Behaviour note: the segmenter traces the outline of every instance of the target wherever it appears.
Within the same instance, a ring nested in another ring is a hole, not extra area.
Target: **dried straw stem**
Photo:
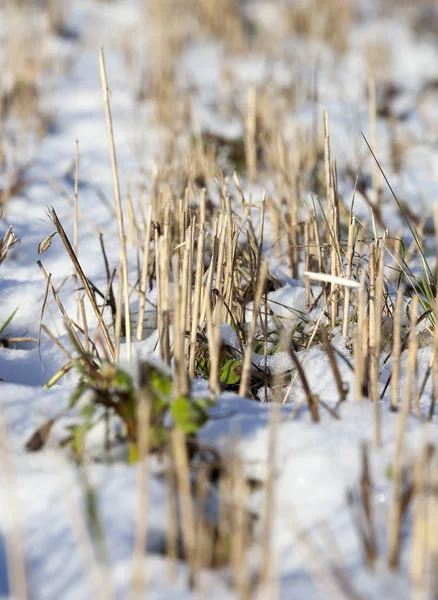
[[[146,584],[144,568],[148,529],[148,509],[149,495],[148,491],[149,477],[149,429],[153,399],[149,389],[146,370],[140,364],[140,389],[138,394],[137,411],[137,421],[138,425],[137,432],[137,454],[139,463],[138,468],[137,514],[134,549],[134,553],[132,561],[132,578],[130,596],[132,600],[144,597]]]
[[[200,314],[199,315],[202,289],[202,280],[204,272],[204,250],[205,234],[203,225],[201,225],[198,237],[197,246],[196,271],[192,317],[190,340],[189,363],[189,377],[194,379],[195,373],[195,362],[196,350],[197,332]]]
[[[118,224],[122,269],[122,274],[125,308],[126,351],[128,363],[131,359],[131,326],[129,300],[128,267],[124,229],[123,214],[120,190],[114,137],[108,86],[103,48],[101,46],[99,59],[100,73],[104,102],[106,122],[109,141],[109,146],[111,166],[112,172],[113,186]]]
[[[140,296],[138,312],[137,330],[136,335],[137,341],[141,341],[143,339],[145,307],[147,296],[147,285],[150,250],[150,241],[152,222],[152,201],[149,205],[147,217],[146,230],[144,244],[143,260],[140,285]]]
[[[239,395],[244,396],[248,395],[251,371],[253,347],[258,317],[259,313],[268,270],[267,263],[263,262],[261,266],[257,286],[256,293],[254,301],[252,317],[250,328],[248,334],[245,352],[242,367],[242,371],[239,389]]]
[[[403,513],[403,474],[404,452],[404,440],[406,429],[407,420],[410,412],[412,367],[409,359],[406,377],[406,386],[402,408],[399,414],[398,421],[395,453],[392,472],[392,497],[389,515],[388,538],[387,542],[388,548],[388,564],[390,568],[396,569],[399,563],[401,524]],[[410,341],[410,348],[416,349],[416,339],[415,327],[418,304],[418,297],[414,296],[412,303]]]
[[[392,358],[391,381],[391,409],[394,411],[398,410],[398,402],[400,379],[400,362],[402,347],[401,333],[402,323],[402,316],[404,300],[404,287],[401,283],[397,291],[396,301],[393,319],[392,338]]]
[[[113,358],[115,357],[115,351],[113,343],[110,337],[108,329],[103,319],[102,319],[100,311],[90,285],[71,245],[70,242],[54,209],[50,208],[50,216],[54,224],[76,271],[83,285],[91,305],[94,311],[106,342]]]

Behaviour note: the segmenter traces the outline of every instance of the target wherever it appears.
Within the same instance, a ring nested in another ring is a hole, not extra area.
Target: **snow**
[[[149,105],[137,120],[134,77],[127,73],[123,42],[130,37],[139,55],[145,52],[146,25],[139,0],[102,1],[78,0],[68,7],[68,27],[79,37],[66,40],[49,33],[44,22],[38,21],[40,35],[48,37],[44,52],[57,56],[53,71],[42,75],[41,85],[47,92],[45,109],[54,120],[43,140],[25,136],[16,122],[6,123],[6,169],[15,162],[13,139],[24,135],[22,159],[28,186],[9,201],[0,228],[12,225],[21,243],[0,267],[0,326],[17,307],[17,314],[2,335],[38,337],[40,312],[47,284],[35,263],[41,259],[56,288],[65,280],[59,295],[69,315],[76,312],[72,265],[57,235],[45,256],[37,256],[38,242],[55,231],[46,213],[48,204],[56,209],[71,240],[73,233],[72,195],[75,142],[80,142],[79,220],[79,258],[86,274],[100,290],[107,286],[98,233],[103,233],[110,265],[118,265],[120,260],[98,59],[99,46],[104,45],[122,193],[126,194],[126,178],[145,184],[147,194],[152,186],[152,169],[164,146],[162,131],[152,120]],[[268,366],[273,374],[291,370],[293,381],[280,412],[274,465],[268,463],[270,404],[241,398],[230,392],[221,394],[198,438],[226,455],[235,437],[246,475],[264,483],[271,468],[274,476],[273,561],[281,598],[344,598],[345,592],[329,570],[342,569],[348,574],[355,590],[365,598],[410,598],[407,574],[408,548],[403,547],[401,574],[393,575],[386,568],[383,560],[391,486],[387,471],[393,460],[398,415],[388,410],[388,393],[382,403],[382,449],[373,449],[374,406],[354,399],[354,373],[344,361],[337,359],[342,380],[350,389],[337,421],[321,407],[321,424],[311,422],[304,393],[288,353],[280,352],[268,357]],[[370,44],[388,49],[388,62],[376,71],[377,85],[395,84],[401,90],[390,103],[396,117],[407,113],[406,121],[397,123],[409,142],[401,174],[393,171],[389,158],[390,133],[379,119],[377,153],[394,190],[421,217],[438,203],[437,90],[438,49],[434,37],[415,35],[402,13],[380,21],[364,8],[363,22],[353,22],[347,52],[341,59],[322,43],[289,38],[283,10],[273,2],[259,0],[245,7],[251,19],[263,26],[266,35],[275,35],[283,53],[275,58],[256,51],[236,56],[215,40],[190,41],[177,59],[178,86],[191,91],[193,118],[203,131],[232,140],[242,139],[248,85],[292,89],[296,81],[312,82],[315,59],[319,57],[319,104],[330,112],[332,155],[337,157],[339,173],[370,160],[360,132],[368,132],[367,67],[366,51]],[[1,442],[0,481],[6,481],[7,461],[13,464],[13,476],[0,495],[0,599],[12,598],[6,542],[18,532],[22,535],[29,600],[84,600],[96,598],[96,585],[105,598],[128,598],[135,536],[139,467],[126,465],[124,447],[111,466],[102,461],[103,432],[99,429],[89,441],[92,460],[84,469],[96,493],[108,563],[97,559],[87,533],[83,477],[70,456],[55,446],[78,416],[74,411],[55,424],[49,447],[39,454],[28,454],[23,447],[31,434],[48,419],[66,410],[77,376],[71,373],[49,390],[42,387],[66,362],[66,356],[42,333],[41,356],[36,344],[0,350],[0,415],[5,421],[9,438]],[[144,559],[147,598],[184,600],[197,596],[189,587],[186,563],[178,561],[176,582],[168,580],[169,565],[163,554],[166,526],[167,490],[160,465],[149,461],[147,555]],[[373,485],[372,494],[381,555],[374,574],[367,571],[346,493],[360,484],[360,443],[369,444]],[[284,259],[275,258],[273,231],[266,227],[264,247],[272,272],[283,285],[267,295],[270,309],[292,329],[306,309],[304,284],[289,279]],[[311,388],[331,409],[339,400],[335,379],[321,346],[298,352]],[[138,361],[157,359],[158,332],[154,329],[144,341],[133,345],[134,365],[126,364],[126,345],[122,344],[121,365],[135,377]],[[297,91],[297,102],[286,121],[285,133],[293,146],[298,126],[312,123],[313,110],[306,95]],[[233,598],[228,574],[218,570],[203,573],[202,590],[207,598]],[[409,457],[416,455],[426,439],[437,439],[436,423],[423,428],[417,419],[409,417],[407,434]],[[63,346],[72,349],[60,312],[50,297],[44,322]],[[383,218],[395,232],[410,236],[388,191],[384,190]],[[254,202],[259,204],[263,189],[274,190],[275,181],[243,186]],[[251,494],[250,507],[259,516],[263,514],[264,488]],[[222,341],[239,349],[237,333],[225,324],[221,329]],[[419,381],[432,357],[430,347],[420,349]],[[369,216],[369,206],[358,193],[355,206],[358,217]],[[3,48],[6,26],[0,6],[0,65],[4,64]],[[257,548],[248,551],[250,569],[255,575],[260,558]],[[332,344],[345,356],[351,356],[343,338],[337,334]],[[130,282],[136,279],[136,253],[130,250]],[[351,199],[353,182],[341,180],[342,194]],[[87,317],[92,335],[96,327],[96,317],[87,304]],[[206,382],[193,382],[194,394],[206,395]],[[219,107],[224,97],[234,107],[230,114],[222,114]],[[382,366],[382,382],[388,378],[391,361]],[[273,597],[277,583],[273,577],[266,597]],[[421,407],[425,414],[430,391],[429,383]],[[406,360],[403,356],[400,387],[403,391]],[[7,184],[7,173],[1,173],[0,189]],[[253,307],[249,303],[246,317],[250,321]],[[78,536],[80,520],[86,539]],[[156,300],[156,289],[148,295],[151,302]],[[260,519],[255,533],[262,539]],[[1,85],[11,86],[8,73]],[[322,288],[312,285],[315,298]]]

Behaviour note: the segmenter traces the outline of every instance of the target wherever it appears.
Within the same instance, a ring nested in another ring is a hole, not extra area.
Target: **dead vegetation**
[[[192,33],[197,40],[212,36],[224,43],[230,55],[267,47],[235,0],[225,1],[219,10],[206,0],[183,3],[154,1],[148,4],[148,69],[132,60],[134,52],[125,39],[125,60],[136,89],[137,110],[152,101],[157,123],[170,141],[158,157],[151,187],[134,198],[121,193],[104,54],[99,59],[109,143],[121,263],[107,265],[107,290],[98,290],[84,272],[77,246],[77,205],[78,173],[75,169],[75,239],[70,240],[55,210],[48,211],[56,231],[41,242],[39,253],[50,251],[51,238],[57,233],[70,259],[77,283],[77,315],[68,315],[43,263],[38,263],[47,284],[41,319],[50,296],[61,311],[74,348],[73,352],[62,346],[46,326],[41,328],[66,356],[66,365],[45,384],[51,388],[66,373],[75,368],[81,376],[70,409],[87,397],[81,421],[61,443],[69,447],[79,465],[87,464],[87,433],[101,419],[120,418],[125,430],[117,444],[129,443],[129,461],[140,463],[139,518],[132,584],[136,595],[146,589],[141,568],[147,534],[144,491],[149,475],[147,464],[151,453],[160,454],[170,495],[166,551],[172,576],[178,559],[187,561],[190,586],[197,590],[203,568],[230,566],[233,586],[242,598],[250,598],[269,581],[274,469],[267,479],[262,541],[254,533],[255,517],[247,508],[254,481],[249,481],[235,449],[226,457],[198,444],[197,431],[209,418],[208,409],[222,390],[235,390],[242,396],[273,400],[269,460],[274,461],[278,405],[293,397],[293,380],[299,379],[310,418],[317,425],[323,418],[342,419],[342,402],[373,402],[375,447],[380,448],[382,420],[390,409],[398,414],[397,442],[391,471],[392,495],[388,521],[387,549],[377,547],[368,446],[362,446],[361,480],[348,494],[368,567],[374,568],[382,551],[390,569],[399,569],[403,524],[410,510],[413,517],[411,580],[421,587],[436,567],[436,549],[431,534],[436,524],[436,470],[431,443],[414,459],[405,452],[406,421],[411,414],[422,421],[433,420],[438,388],[438,337],[436,333],[436,277],[429,265],[420,223],[416,223],[391,188],[375,154],[377,117],[391,117],[389,89],[377,102],[374,78],[369,81],[370,168],[361,173],[340,171],[331,148],[330,115],[318,107],[316,90],[310,90],[314,111],[313,124],[286,133],[287,116],[304,94],[297,84],[274,90],[270,82],[245,89],[244,101],[235,99],[238,82],[232,78],[216,109],[241,120],[241,135],[229,137],[203,129],[195,121],[190,87],[180,86],[176,64]],[[305,39],[325,42],[341,55],[348,46],[348,32],[355,10],[352,3],[315,1],[288,6],[288,30]],[[31,55],[20,55],[20,62],[12,66],[11,85],[2,83],[2,124],[18,114],[27,128],[34,117],[39,117],[39,82],[44,66],[34,61],[44,52],[30,48]],[[323,346],[340,396],[335,407],[315,393],[302,365],[302,354],[317,344]],[[131,346],[156,327],[160,357],[170,372],[154,372],[148,363],[141,364],[139,386],[118,366],[123,344],[130,362]],[[283,286],[273,265],[281,263],[289,278],[305,285],[305,313],[278,315],[269,294]],[[22,167],[14,167],[2,147],[6,129],[3,124],[0,140],[0,165],[9,172],[9,183],[0,192],[0,203],[5,204],[28,184]],[[410,247],[405,247],[398,234],[387,229],[383,202],[395,201],[411,232]],[[342,380],[332,340],[341,334],[352,353],[346,359],[355,372],[355,388],[350,391]],[[418,327],[421,323],[431,335],[432,359],[423,382],[418,382]],[[355,196],[360,194],[371,210],[366,221],[355,212],[354,197],[343,196],[339,181],[353,175]],[[27,450],[38,451],[48,442],[55,419],[48,420],[28,441]],[[293,368],[273,374],[267,358],[282,349],[290,356]],[[253,544],[263,544],[259,573],[249,573],[245,550]],[[395,173],[403,169],[403,140],[393,135],[392,161]],[[219,503],[219,519],[212,524],[204,517],[204,503],[213,495]],[[191,390],[193,379],[208,378],[208,396],[200,401]],[[9,228],[1,241],[0,264],[17,241]],[[127,245],[138,251],[135,278],[126,251]],[[52,14],[52,27],[59,32],[65,17],[62,10]],[[91,305],[98,326],[91,332],[84,303]],[[406,381],[400,391],[401,356],[407,352]],[[377,69],[377,53],[384,62],[379,48],[369,49],[369,64]],[[391,379],[383,379],[384,364],[391,360]],[[235,334],[233,342],[223,338],[224,325]],[[381,403],[383,395],[391,382],[391,402]],[[423,275],[412,265],[415,258],[422,264]],[[168,427],[165,417],[170,413],[174,421]],[[109,458],[109,436],[104,445]]]

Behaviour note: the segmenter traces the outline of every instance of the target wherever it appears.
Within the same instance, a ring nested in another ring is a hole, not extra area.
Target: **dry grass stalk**
[[[41,262],[42,261],[37,261],[37,265],[38,265],[41,271],[47,282],[47,289],[51,289],[50,290],[53,296],[64,319],[67,328],[68,328],[72,335],[78,348],[83,349],[83,347],[72,325],[71,324],[71,320],[66,311],[51,281],[51,274],[48,274],[45,269]]]
[[[213,280],[218,260],[219,238],[220,234],[217,233],[221,230],[222,216],[221,214],[215,220],[213,224],[212,238],[211,259],[210,264],[205,275],[204,276],[206,280],[204,288],[204,296],[203,296],[201,312],[200,323],[203,323],[206,318],[207,310],[207,300],[209,297],[210,307],[211,311],[211,296],[213,284]]]
[[[44,324],[41,324],[41,330],[45,332],[46,334],[51,340],[56,347],[70,360],[72,360],[72,355],[68,351],[51,332]]]
[[[393,251],[392,260],[393,264],[392,268],[393,270],[391,275],[389,279],[391,283],[397,284],[400,277],[401,269],[401,260],[402,240],[402,236],[401,232],[397,232],[394,239],[393,244]]]
[[[387,542],[388,548],[388,554],[387,558],[389,567],[392,569],[398,568],[400,555],[400,539],[403,511],[403,475],[404,453],[404,441],[407,421],[410,411],[412,368],[409,358],[406,377],[406,385],[402,408],[399,414],[397,427],[396,444],[394,459],[392,470],[392,496],[389,515],[388,536]],[[415,349],[416,345],[416,339],[415,327],[418,304],[418,298],[416,295],[412,300],[411,315],[410,348]]]
[[[150,202],[147,215],[146,228],[144,243],[143,259],[140,284],[140,296],[138,312],[137,330],[136,335],[137,341],[141,341],[143,339],[145,307],[147,296],[147,285],[149,265],[150,249],[150,243],[152,223],[152,202]]]
[[[281,214],[280,203],[276,203],[273,199],[268,198],[266,203],[268,211],[269,218],[271,222],[273,228],[274,246],[276,254],[277,259],[281,260],[282,256],[281,245],[280,223],[282,215]],[[306,226],[307,220],[305,224]]]
[[[340,275],[339,261],[340,251],[338,221],[338,210],[335,201],[334,189],[330,187],[330,202],[328,210],[331,215],[329,219],[329,224],[331,221],[331,230],[330,234],[331,240],[331,249],[330,256],[331,274],[336,277]],[[336,283],[332,283],[330,291],[331,305],[331,325],[333,329],[336,325],[336,319],[339,313],[339,289]]]
[[[305,271],[310,272],[311,268],[310,243],[310,237],[309,233],[310,229],[310,224],[308,218],[304,225],[304,234],[305,256]],[[310,311],[310,303],[311,293],[310,282],[310,278],[307,277],[305,283],[305,303],[306,311]]]
[[[257,245],[257,240],[252,220],[252,217],[250,208],[250,204],[246,201],[245,196],[236,171],[234,171],[233,174],[232,179],[238,193],[241,204],[245,214],[247,220],[250,233],[248,237],[250,238],[249,241],[254,243],[254,247],[258,246]]]
[[[174,362],[175,368],[174,385],[176,397],[187,396],[189,391],[189,386],[185,367],[184,358],[185,324],[183,305],[183,299],[185,296],[185,279],[181,278],[180,265],[180,259],[177,253],[172,257],[172,265],[174,284],[174,320],[173,324],[174,340]]]
[[[219,296],[217,298],[213,313],[214,321],[218,322],[222,320],[222,314],[224,290],[223,279],[223,275],[225,263],[226,240],[227,234],[227,223],[225,217],[222,220],[221,232],[219,238],[218,247],[217,268],[215,282],[215,289],[219,292]]]
[[[353,345],[354,367],[354,377],[355,397],[356,401],[361,401],[363,397],[363,390],[362,386],[363,376],[363,370],[364,358],[362,355],[362,349],[360,335],[360,330],[357,326],[353,331],[352,337]]]
[[[368,327],[365,312],[365,307],[366,303],[365,296],[365,270],[361,272],[360,286],[357,293],[358,296],[357,301],[358,306],[357,319],[357,325],[354,331],[354,362],[355,376],[356,400],[362,400],[363,396],[367,393],[366,385],[367,379],[368,340]]]
[[[49,273],[47,277],[46,286],[45,292],[41,308],[39,325],[38,336],[38,351],[40,363],[41,367],[42,367],[41,344],[41,335],[42,323],[49,294],[50,288],[51,273]]]
[[[435,408],[438,391],[438,327],[435,327],[434,331],[433,344],[432,367],[432,393],[431,402],[429,410],[429,420],[432,420],[435,412]],[[438,300],[436,300],[434,308],[435,322],[438,322]]]
[[[324,111],[324,156],[325,178],[325,188],[327,204],[328,236],[328,241],[330,244],[330,256],[331,274],[336,277],[338,274],[339,239],[338,214],[337,199],[332,186],[330,151],[330,143],[329,120],[327,111]],[[331,327],[334,328],[336,324],[336,318],[338,315],[338,289],[335,283],[332,283],[330,287],[330,305]]]
[[[54,385],[67,373],[71,370],[72,370],[74,365],[72,362],[68,362],[60,369],[43,385],[43,389],[49,389]]]
[[[234,257],[237,238],[233,244],[233,234],[235,233],[235,229],[232,214],[231,203],[231,199],[228,193],[225,198],[227,231],[226,264],[226,268],[224,276],[224,280],[223,295],[225,298],[227,306],[231,308],[233,293],[234,267]],[[222,315],[222,320],[228,323],[230,322],[231,318],[224,306],[223,308]]]
[[[289,343],[288,348],[290,356],[298,373],[306,398],[311,416],[313,422],[316,423],[320,421],[319,409],[319,405],[320,401],[317,395],[312,393],[304,370],[297,355],[290,342]]]
[[[411,546],[410,576],[415,586],[423,586],[427,575],[426,571],[427,563],[427,542],[429,521],[428,516],[428,498],[430,494],[430,461],[435,448],[430,443],[426,443],[423,448],[420,456],[417,460],[415,466],[415,479],[414,483],[415,505]]]
[[[169,324],[169,290],[170,264],[168,252],[168,243],[165,236],[158,237],[158,231],[156,231],[155,239],[156,257],[157,297],[157,324],[159,332],[160,348],[160,353],[161,357],[167,365],[170,365],[170,360],[171,356],[170,349]]]
[[[199,594],[202,598],[204,590],[201,587],[200,573],[203,566],[205,565],[209,567],[213,564],[214,556],[214,536],[207,523],[205,518],[206,508],[206,504],[209,488],[209,479],[208,481],[209,470],[208,466],[201,465],[197,472],[196,485],[195,512],[197,516],[196,525],[195,554],[194,579],[194,583],[199,585]]]
[[[370,250],[369,259],[369,290],[368,313],[368,336],[369,358],[368,371],[369,393],[372,400],[373,387],[376,376],[375,367],[375,362],[374,358],[376,351],[376,343],[375,339],[376,331],[376,320],[381,318],[376,313],[376,274],[377,246],[373,245]]]
[[[262,547],[263,551],[259,585],[263,588],[268,586],[268,582],[272,572],[273,553],[272,540],[273,523],[275,511],[275,502],[274,489],[276,470],[276,444],[278,437],[278,433],[281,416],[281,406],[277,403],[273,403],[270,408],[270,414],[268,436],[268,443],[267,464],[265,486],[265,493],[262,517]]]
[[[172,450],[170,446],[166,457],[167,467],[165,470],[166,477],[167,501],[166,511],[167,515],[166,521],[167,525],[166,532],[166,556],[169,570],[168,575],[171,582],[176,581],[177,571],[178,543],[177,500],[177,493],[175,467],[172,458]]]
[[[268,315],[269,308],[268,299],[268,291],[265,287],[264,302],[264,319],[263,323],[264,335],[264,345],[263,349],[264,353],[264,371],[265,375],[264,388],[264,401],[267,402],[268,400],[268,377],[269,372],[268,367]]]
[[[377,545],[374,521],[372,499],[372,483],[369,465],[368,447],[364,442],[361,449],[362,453],[362,472],[360,486],[361,484],[361,496],[365,519],[363,535],[363,540],[366,560],[369,566],[373,567],[377,558]]]
[[[121,264],[119,263],[118,273],[119,273],[115,315],[114,332],[115,360],[117,362],[119,361],[120,357],[121,339],[122,335],[123,313],[123,279],[120,275],[122,268]]]
[[[123,213],[120,192],[114,136],[112,122],[111,110],[108,85],[105,66],[104,52],[101,46],[99,58],[100,73],[104,102],[106,122],[109,141],[109,147],[112,172],[113,186],[118,224],[122,269],[122,273],[125,308],[126,349],[128,363],[131,359],[131,326],[129,296],[128,271],[128,267],[124,229]]]
[[[403,306],[404,302],[404,286],[400,285],[397,291],[396,301],[393,319],[392,338],[392,358],[391,381],[391,409],[394,411],[398,410],[398,402],[400,379],[400,362],[402,346],[401,334]]]
[[[298,278],[298,197],[298,191],[296,182],[294,177],[290,191],[286,193],[286,200],[288,212],[288,222],[289,226],[288,233],[288,249],[287,258],[290,270],[291,278]]]
[[[7,257],[9,252],[13,247],[19,243],[19,239],[15,235],[12,230],[12,226],[9,226],[7,230],[0,240],[0,265],[5,261]]]
[[[416,331],[416,327],[418,315],[418,308],[419,300],[418,296],[414,296],[411,303],[410,325],[410,329],[408,349],[408,356],[405,383],[405,402],[410,406],[412,402],[412,397],[415,397],[415,393],[417,382],[417,363],[418,343],[418,339]],[[417,418],[421,417],[419,406],[415,406],[415,411]]]
[[[200,229],[204,227],[205,226],[206,216],[206,196],[207,192],[206,188],[202,188],[200,193],[199,208],[199,225]]]
[[[248,489],[244,477],[243,466],[237,455],[236,449],[234,449],[231,459],[230,488],[228,498],[224,498],[224,502],[229,504],[228,512],[232,512],[229,518],[228,528],[231,524],[231,530],[227,536],[231,536],[230,543],[231,565],[233,572],[235,588],[242,600],[249,600],[251,591],[248,573],[246,552],[250,541],[248,538],[248,519],[247,515],[248,495]]]
[[[80,305],[81,320],[82,326],[84,332],[85,350],[87,354],[89,354],[91,350],[90,346],[90,342],[88,330],[88,324],[86,314],[84,299],[80,297],[79,301]]]
[[[326,352],[335,381],[339,396],[339,403],[340,403],[346,400],[348,393],[348,386],[343,383],[342,379],[337,363],[334,351],[330,341],[325,327],[322,327],[321,330],[323,345]]]
[[[210,359],[209,387],[211,399],[214,399],[220,392],[219,378],[220,354],[221,347],[220,332],[220,324],[214,321],[212,312],[211,299],[211,293],[207,288],[206,293],[206,316],[208,339],[208,344]]]
[[[192,578],[195,565],[195,547],[196,535],[195,522],[191,491],[190,472],[185,436],[180,429],[174,428],[171,433],[173,463],[175,468],[176,477],[181,520],[182,535],[185,557],[189,567],[190,578]]]
[[[113,358],[114,358],[115,354],[114,346],[109,334],[108,328],[102,318],[95,298],[91,289],[91,287],[85,275],[67,236],[60,222],[54,209],[52,207],[49,213],[67,252],[76,272],[80,279],[94,311],[106,342]]]
[[[331,275],[326,273],[304,272],[303,274],[308,278],[313,280],[318,281],[329,283],[338,286],[343,286],[353,288],[360,288],[361,284],[354,280],[348,280],[341,277]]]
[[[435,234],[435,253],[438,258],[438,208],[436,205],[434,208],[433,215]],[[437,261],[435,273],[435,281],[438,282],[438,261]]]
[[[429,478],[431,492],[429,499],[428,507],[429,525],[427,529],[427,545],[429,557],[429,572],[430,592],[432,597],[437,597],[438,591],[438,579],[437,575],[438,561],[438,545],[436,533],[438,525],[438,470],[435,465],[431,470]]]
[[[319,232],[318,224],[316,216],[316,212],[315,203],[314,197],[312,197],[312,215],[313,225],[315,244],[317,252],[318,269],[319,273],[326,273],[325,262],[323,257],[321,240]],[[325,284],[323,287],[323,294],[324,312],[327,316],[329,314],[328,297],[327,287]]]
[[[144,597],[146,584],[144,570],[147,541],[148,527],[148,509],[149,495],[148,491],[149,475],[149,464],[148,460],[149,454],[149,427],[151,415],[151,408],[153,400],[149,391],[147,377],[144,366],[140,365],[140,389],[138,394],[137,409],[137,421],[138,425],[137,432],[138,438],[137,442],[138,468],[137,509],[137,517],[135,533],[134,555],[132,561],[132,579],[130,595],[132,599]]]
[[[257,287],[254,302],[251,323],[246,342],[246,347],[243,360],[241,378],[239,388],[239,395],[246,396],[249,391],[249,384],[251,372],[252,358],[254,339],[256,331],[257,321],[260,309],[262,297],[264,292],[266,279],[268,271],[267,262],[262,262],[256,283]]]
[[[187,250],[187,258],[188,265],[187,272],[186,293],[185,304],[186,302],[185,323],[185,330],[188,335],[190,331],[192,320],[192,300],[193,278],[193,274],[194,258],[196,237],[197,221],[196,215],[192,215],[191,219],[191,223],[188,229],[189,243]]]
[[[325,109],[323,116],[324,120],[324,167],[325,183],[325,187],[327,206],[330,207],[331,185],[331,173],[330,166],[331,162],[330,157],[330,143],[329,120],[328,113]],[[328,210],[328,219],[331,216]]]
[[[352,274],[352,266],[354,254],[354,242],[356,229],[354,216],[350,214],[347,249],[346,261],[345,278],[349,280]],[[350,288],[347,286],[344,291],[343,318],[343,322],[342,333],[344,337],[348,336],[349,313],[350,303]]]
[[[382,331],[381,330],[383,314],[384,284],[384,261],[386,245],[386,240],[387,232],[386,232],[381,244],[377,247],[379,252],[377,262],[376,286],[375,291],[376,296],[375,301],[375,319],[374,351],[370,358],[373,364],[371,382],[371,399],[374,403],[375,413],[375,441],[376,447],[380,447],[381,443],[381,413],[379,393],[380,354],[381,350]]]
[[[202,290],[202,280],[204,272],[204,246],[205,236],[204,225],[201,224],[198,236],[197,245],[196,271],[195,278],[194,297],[193,304],[192,319],[190,337],[189,364],[189,378],[195,378],[195,363],[196,349],[197,333],[200,314],[199,315]]]

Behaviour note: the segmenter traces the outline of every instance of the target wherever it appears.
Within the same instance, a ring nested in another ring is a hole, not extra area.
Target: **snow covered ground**
[[[46,210],[53,205],[68,234],[73,237],[73,212],[75,141],[79,143],[79,259],[86,274],[99,289],[106,289],[106,273],[98,236],[103,232],[110,267],[118,266],[120,258],[98,57],[101,45],[105,51],[120,179],[124,197],[129,177],[133,189],[141,182],[150,193],[154,165],[162,161],[170,140],[177,148],[189,131],[174,139],[154,117],[153,100],[138,101],[143,78],[155,68],[148,54],[148,37],[154,34],[147,20],[152,18],[140,0],[78,0],[66,6],[64,36],[49,30],[42,8],[34,6],[35,15],[11,1],[0,9],[0,93],[12,89],[13,71],[9,46],[12,28],[21,36],[20,19],[34,21],[35,35],[28,48],[45,52],[46,67],[39,73],[40,110],[51,122],[42,138],[17,117],[9,116],[3,124],[3,167],[0,171],[0,190],[6,190],[14,167],[22,165],[26,185],[8,199],[0,226],[3,232],[10,224],[21,241],[0,267],[1,324],[18,308],[2,336],[37,336],[46,283],[35,261],[41,259],[57,288],[68,315],[76,315],[76,296],[71,263],[58,235],[42,258],[37,253],[39,242],[55,231]],[[412,214],[432,221],[432,207],[438,204],[438,43],[436,5],[418,2],[402,10],[401,3],[357,2],[346,36],[346,49],[340,55],[327,41],[288,32],[284,12],[290,3],[296,10],[304,3],[259,0],[241,5],[249,24],[262,30],[271,49],[239,52],[215,37],[198,36],[194,17],[178,25],[188,31],[183,45],[174,57],[179,93],[191,92],[194,120],[202,130],[231,139],[241,138],[245,130],[240,111],[246,106],[248,86],[287,89],[301,81],[283,133],[293,147],[299,127],[312,124],[314,105],[309,97],[316,63],[318,67],[318,109],[329,112],[332,156],[337,158],[341,196],[352,198],[355,178],[346,178],[347,170],[371,173],[372,163],[361,131],[369,138],[368,87],[370,56],[378,55],[374,65],[378,111],[390,110],[393,118],[378,117],[375,153],[384,166],[387,177]],[[324,410],[319,424],[313,423],[307,410],[296,410],[306,400],[299,379],[291,389],[276,431],[274,463],[269,457],[270,405],[226,392],[218,397],[207,424],[198,432],[200,441],[226,454],[235,436],[246,475],[262,482],[273,476],[272,565],[267,587],[254,591],[254,597],[294,599],[409,598],[416,592],[409,580],[410,542],[403,544],[400,572],[392,573],[385,564],[391,479],[398,415],[389,411],[389,391],[382,401],[382,448],[374,449],[374,408],[369,401],[355,402],[353,371],[339,359],[341,376],[350,391],[337,420]],[[129,597],[136,529],[139,468],[119,459],[110,465],[100,460],[86,462],[87,477],[96,493],[106,552],[104,560],[92,545],[84,510],[84,482],[80,470],[56,445],[75,415],[68,415],[56,425],[46,450],[31,455],[24,450],[27,439],[43,423],[66,409],[78,376],[70,373],[48,390],[42,387],[66,362],[64,354],[42,333],[41,350],[35,342],[0,349],[0,529],[0,597],[51,600]],[[187,564],[179,562],[176,581],[170,581],[165,547],[167,490],[159,462],[151,461],[148,491],[148,551],[144,559],[146,582],[144,598],[236,598],[227,568],[204,572],[199,592],[189,590]],[[367,568],[350,497],[359,494],[362,442],[370,448],[374,516],[379,555],[373,570]],[[288,277],[286,266],[273,252],[274,234],[267,227],[264,247],[272,271],[283,286],[269,295],[273,311],[282,316],[305,310],[304,287]],[[313,390],[332,409],[338,402],[338,390],[324,350],[318,345],[298,353]],[[434,441],[438,433],[435,418],[427,425],[410,415],[405,439],[409,456],[415,456],[427,440]],[[381,216],[393,235],[401,232],[408,244],[412,236],[386,187]],[[51,297],[43,321],[65,347],[71,348],[61,313]],[[245,191],[260,204],[263,188],[272,193],[276,185],[265,172],[256,185],[242,180]],[[254,532],[259,543],[248,551],[249,572],[255,577],[261,561],[262,518]],[[134,362],[156,354],[156,332],[150,338],[134,344]],[[249,508],[260,517],[266,504],[264,485],[249,497]],[[280,372],[292,367],[287,354],[269,356],[269,367]],[[430,362],[433,350],[427,346],[419,349],[419,381]],[[369,205],[359,192],[354,207],[358,218],[369,219]],[[128,247],[131,285],[136,281],[136,248]],[[11,570],[7,567],[23,559],[27,583]],[[340,332],[333,341],[341,353],[350,353]],[[394,162],[394,142],[402,148],[401,169]],[[387,382],[391,361],[382,366],[381,383]],[[87,305],[89,329],[96,328],[96,317]],[[94,437],[97,457],[102,443],[102,431]],[[429,383],[423,395],[425,412],[431,392]],[[403,356],[401,386],[403,392],[405,360]]]

